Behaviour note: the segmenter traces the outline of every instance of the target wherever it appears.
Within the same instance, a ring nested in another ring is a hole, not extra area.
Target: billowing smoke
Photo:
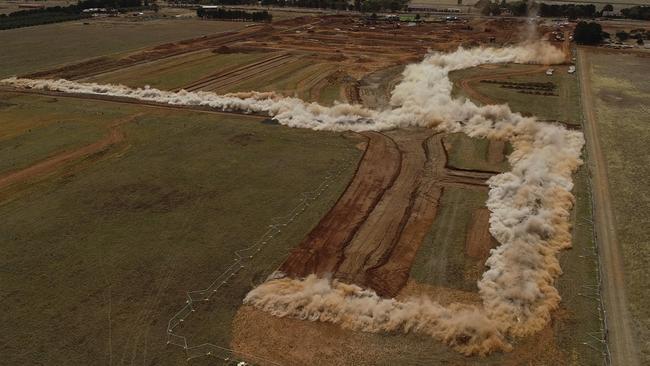
[[[514,151],[508,158],[513,170],[489,179],[490,190],[487,206],[491,212],[490,231],[500,244],[491,254],[486,263],[489,268],[478,283],[483,306],[456,304],[443,306],[422,298],[401,301],[380,298],[373,291],[335,281],[310,276],[305,279],[274,278],[252,290],[243,301],[275,315],[330,322],[352,329],[374,332],[391,331],[415,331],[430,335],[466,354],[484,354],[497,350],[510,350],[507,337],[529,335],[542,329],[549,321],[551,311],[557,308],[560,298],[553,284],[561,270],[556,256],[559,250],[570,246],[569,214],[573,203],[571,174],[580,164],[580,152],[584,143],[582,134],[559,125],[545,124],[511,111],[507,105],[476,106],[472,101],[451,98],[452,84],[448,77],[450,71],[491,63],[561,63],[565,54],[548,44],[537,42],[499,49],[491,48],[460,49],[450,54],[433,53],[418,64],[406,66],[402,81],[393,91],[389,109],[373,110],[357,105],[343,104],[327,107],[271,93],[242,93],[221,95],[205,92],[170,92],[147,88],[135,89],[117,85],[104,85],[58,80],[5,79],[1,82],[21,87],[132,98],[169,104],[206,106],[223,110],[270,114],[283,125],[320,130],[381,130],[410,126],[430,127],[449,132],[464,132],[473,137],[506,139],[512,143]]]

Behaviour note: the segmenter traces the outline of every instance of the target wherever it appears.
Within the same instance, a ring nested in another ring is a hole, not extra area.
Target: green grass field
[[[315,100],[324,105],[333,105],[337,101],[341,102],[345,102],[345,98],[342,94],[342,85],[339,83],[330,83],[320,90],[319,99]]]
[[[134,87],[142,87],[146,85],[160,89],[173,89],[182,87],[192,82],[223,70],[235,68],[270,56],[268,54],[258,53],[247,53],[215,54],[210,49],[174,57],[168,58],[107,73],[84,80],[102,83],[116,83]]]
[[[128,112],[116,109],[96,108],[92,104],[83,105],[66,98],[31,97],[5,93],[0,95],[0,102],[6,106],[0,109],[0,118],[3,122],[0,126],[0,175],[9,171],[18,170],[50,156],[57,152],[68,150],[97,141],[105,132],[110,122],[126,116]],[[33,103],[28,101],[38,101]]]
[[[295,96],[309,100],[309,92],[312,86],[308,81],[332,70],[334,65],[323,63],[318,63],[313,60],[305,58],[300,58],[288,62],[278,67],[272,69],[228,87],[218,90],[220,92],[230,92],[255,90],[264,91],[276,91],[288,96]]]
[[[579,90],[576,74],[567,74],[568,66],[552,66],[556,70],[551,77],[542,72],[518,76],[512,76],[499,80],[515,82],[553,82],[557,87],[554,91],[558,96],[540,96],[520,93],[513,89],[503,88],[498,84],[474,82],[470,85],[480,93],[488,96],[498,103],[508,104],[513,111],[536,116],[541,119],[552,120],[558,120],[577,125],[580,124],[580,117]],[[537,65],[519,65],[507,64],[500,65],[496,68],[485,68],[479,67],[452,72],[450,78],[454,84],[454,94],[463,95],[457,83],[464,78],[482,75],[487,79],[493,74],[539,68]]]
[[[472,138],[463,133],[447,134],[443,140],[447,149],[448,157],[448,161],[447,165],[454,168],[468,170],[478,170],[494,172],[501,172],[509,170],[509,164],[506,157],[511,151],[511,147],[508,143],[504,147],[504,159],[500,162],[490,162],[488,159],[488,150],[490,141],[486,139]]]
[[[607,166],[610,193],[614,212],[617,238],[622,248],[625,270],[626,291],[637,337],[645,360],[650,360],[650,312],[647,295],[650,290],[650,276],[647,270],[650,266],[650,237],[647,227],[650,220],[650,190],[647,180],[650,175],[650,159],[647,153],[650,139],[650,131],[647,125],[650,112],[650,78],[647,65],[647,59],[628,55],[613,55],[590,53],[588,56],[592,65],[590,76],[595,100],[598,131]]]
[[[274,217],[283,215],[298,203],[302,192],[315,189],[329,172],[343,165],[343,175],[301,216],[254,258],[253,265],[236,278],[236,285],[224,289],[210,305],[216,307],[203,313],[197,311],[182,330],[193,342],[208,341],[228,347],[230,321],[247,290],[264,279],[284,259],[287,250],[297,244],[340,195],[352,175],[361,152],[354,147],[356,141],[334,133],[316,132],[259,123],[261,118],[152,108],[103,102],[1,94],[4,100],[13,104],[2,108],[3,122],[23,117],[27,109],[39,111],[13,132],[31,126],[30,145],[42,143],[56,151],[60,145],[40,140],[35,133],[52,125],[49,115],[64,115],[68,109],[79,141],[91,141],[114,118],[146,112],[122,127],[127,137],[123,143],[68,165],[45,179],[22,187],[0,203],[1,268],[0,280],[2,284],[0,352],[5,364],[79,365],[133,363],[175,365],[186,362],[181,348],[165,347],[167,320],[184,305],[185,291],[206,287],[234,258],[233,251],[245,247],[262,235]],[[90,120],[103,113],[104,117],[91,122],[93,128],[83,129],[75,114],[86,109]],[[40,160],[46,152],[22,157],[22,165]],[[14,159],[12,151],[0,150],[0,161]],[[44,133],[42,138],[49,139],[53,134]]]
[[[472,212],[476,209],[484,207],[487,199],[487,193],[483,191],[470,190],[460,188],[450,187],[444,189],[434,223],[424,241],[421,245],[411,272],[411,277],[418,282],[468,291],[477,291],[476,282],[477,278],[473,274],[472,268],[476,263],[466,256],[465,241],[468,226],[471,222]]]
[[[40,71],[71,62],[94,57],[116,54],[162,43],[197,37],[217,33],[242,29],[247,23],[237,22],[202,21],[195,19],[165,19],[145,21],[129,21],[119,19],[109,21],[101,20],[77,21],[0,31],[0,42],[3,52],[0,53],[0,78]],[[53,45],[56,45],[56,52],[53,52]],[[84,22],[90,23],[84,26]]]

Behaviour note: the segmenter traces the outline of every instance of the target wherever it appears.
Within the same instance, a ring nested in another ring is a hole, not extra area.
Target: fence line
[[[167,331],[167,344],[183,348],[188,361],[194,358],[209,356],[222,359],[228,364],[247,365],[247,363],[237,359],[244,357],[248,360],[265,362],[267,364],[280,365],[276,362],[261,357],[236,351],[209,343],[192,346],[188,345],[188,338],[174,331],[195,311],[195,303],[209,301],[212,296],[218,293],[220,288],[225,285],[242,270],[246,268],[246,264],[278,235],[282,232],[282,229],[294,222],[296,218],[304,212],[312,203],[318,199],[336,178],[340,177],[344,170],[351,164],[353,159],[346,159],[326,175],[322,182],[312,191],[302,193],[299,203],[288,213],[283,216],[272,218],[271,223],[263,235],[256,241],[248,247],[234,252],[234,261],[205,288],[199,290],[187,291],[185,304],[168,322]]]
[[[603,359],[603,366],[611,366],[611,356],[608,339],[609,330],[607,322],[606,310],[602,298],[602,281],[603,275],[602,268],[602,264],[600,260],[600,252],[597,243],[598,239],[596,229],[593,221],[595,217],[595,205],[593,193],[592,174],[588,151],[585,144],[584,151],[585,161],[585,165],[587,172],[587,182],[588,190],[591,206],[591,219],[586,221],[590,224],[593,238],[593,246],[590,254],[594,256],[597,266],[597,284],[591,288],[592,295],[598,302],[598,315],[600,322],[600,329],[598,333],[590,332],[586,335],[590,338],[582,344],[602,353]],[[581,96],[579,99],[581,114],[581,123],[582,131],[585,131],[584,103]],[[576,78],[579,86],[578,90],[582,91],[583,86],[581,82],[580,74],[576,73]],[[573,53],[577,61],[581,61],[576,49],[574,48]],[[591,343],[595,342],[600,345],[600,349]],[[583,65],[579,65],[581,68],[578,73],[585,72],[582,69]]]

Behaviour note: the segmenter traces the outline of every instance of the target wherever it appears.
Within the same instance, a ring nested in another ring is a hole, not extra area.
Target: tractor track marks
[[[355,176],[337,203],[282,264],[280,271],[292,277],[304,277],[313,273],[322,276],[332,276],[343,281],[371,288],[382,296],[393,297],[406,285],[415,256],[430,227],[435,219],[439,200],[445,187],[456,186],[472,189],[487,190],[486,180],[495,173],[489,172],[461,171],[446,167],[446,154],[442,141],[443,135],[427,129],[412,129],[380,133],[363,133],[370,141]]]
[[[264,28],[253,27],[239,32],[225,32],[210,36],[199,37],[165,44],[130,53],[118,58],[112,58],[104,56],[62,66],[48,70],[29,74],[23,77],[47,79],[60,78],[74,80],[97,76],[121,69],[198,51],[218,47],[232,43],[242,41],[265,33]]]
[[[289,53],[282,53],[250,64],[239,67],[233,70],[228,70],[220,72],[214,74],[194,82],[180,89],[191,91],[196,91],[200,90],[207,91],[211,91],[221,89],[251,78],[273,69],[282,66],[297,59]]]
[[[5,189],[15,184],[38,178],[57,171],[62,167],[71,162],[105,150],[125,140],[125,133],[120,129],[121,125],[128,123],[140,116],[142,114],[135,114],[119,120],[110,125],[108,133],[99,140],[87,145],[75,149],[60,152],[50,157],[35,163],[23,169],[6,173],[0,176],[0,190]]]

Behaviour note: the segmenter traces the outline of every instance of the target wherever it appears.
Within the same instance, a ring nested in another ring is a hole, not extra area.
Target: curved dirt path
[[[71,161],[102,151],[111,146],[121,142],[125,139],[125,134],[121,131],[120,126],[133,120],[140,115],[133,115],[120,120],[110,125],[109,133],[97,141],[70,151],[64,151],[30,166],[20,170],[10,172],[0,176],[0,190],[4,189],[14,184],[43,176],[53,172]]]
[[[485,105],[492,104],[498,104],[498,102],[486,95],[479,92],[471,86],[471,83],[477,82],[481,80],[488,79],[494,80],[503,79],[512,76],[519,76],[541,72],[545,71],[548,67],[547,65],[543,65],[538,68],[528,70],[500,73],[488,76],[486,75],[480,75],[460,80],[460,86],[461,88],[469,98],[476,100]]]
[[[638,348],[631,324],[632,320],[628,309],[625,290],[624,268],[620,248],[620,244],[617,239],[614,213],[611,203],[607,174],[607,164],[601,148],[598,136],[598,126],[595,114],[595,108],[589,74],[590,66],[588,56],[584,49],[578,49],[578,55],[580,79],[584,117],[584,131],[591,177],[596,238],[599,249],[602,272],[602,298],[606,312],[606,318],[608,326],[607,339],[610,349],[612,366],[635,366],[640,364]]]

